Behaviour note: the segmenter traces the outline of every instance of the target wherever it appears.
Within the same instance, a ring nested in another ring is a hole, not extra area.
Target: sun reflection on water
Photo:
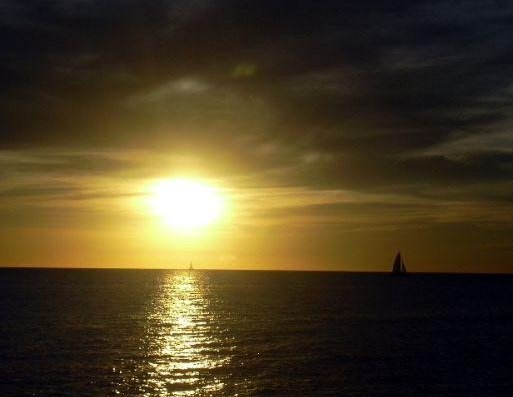
[[[208,285],[203,274],[195,271],[171,272],[159,293],[160,297],[150,318],[154,332],[152,344],[154,348],[154,354],[150,357],[149,364],[150,371],[145,389],[153,391],[146,395],[170,396],[179,396],[206,395],[222,390],[225,384],[215,375],[216,371],[222,371],[222,367],[229,362],[230,357],[221,351],[222,344],[215,324],[216,316],[211,307],[211,303],[208,296]]]

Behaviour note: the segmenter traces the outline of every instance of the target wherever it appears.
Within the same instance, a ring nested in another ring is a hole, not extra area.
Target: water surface
[[[89,270],[24,270],[0,269],[0,396],[396,396],[508,396],[512,394],[512,288],[510,276],[472,275],[412,275],[403,279],[381,274],[225,271]]]

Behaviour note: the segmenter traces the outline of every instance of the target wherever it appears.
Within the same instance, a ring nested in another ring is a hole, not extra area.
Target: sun
[[[188,231],[202,228],[218,220],[222,213],[224,205],[224,201],[219,191],[215,188],[205,183],[193,180],[185,179],[162,180],[152,186],[149,199],[149,205],[153,212],[162,219],[165,223],[173,228],[184,231]]]

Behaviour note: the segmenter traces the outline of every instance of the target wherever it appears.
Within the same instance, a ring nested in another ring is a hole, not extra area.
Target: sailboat
[[[190,262],[189,267],[189,271],[195,270],[194,269],[192,263],[193,262]]]
[[[392,271],[392,275],[406,275],[407,273],[406,267],[402,258],[400,252],[398,252],[395,258],[393,265]]]

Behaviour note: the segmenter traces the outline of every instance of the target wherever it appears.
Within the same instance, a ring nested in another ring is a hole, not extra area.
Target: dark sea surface
[[[513,313],[511,276],[474,275],[415,275],[396,277],[380,274],[227,271],[86,270],[0,270],[0,396],[298,396],[512,396]]]

